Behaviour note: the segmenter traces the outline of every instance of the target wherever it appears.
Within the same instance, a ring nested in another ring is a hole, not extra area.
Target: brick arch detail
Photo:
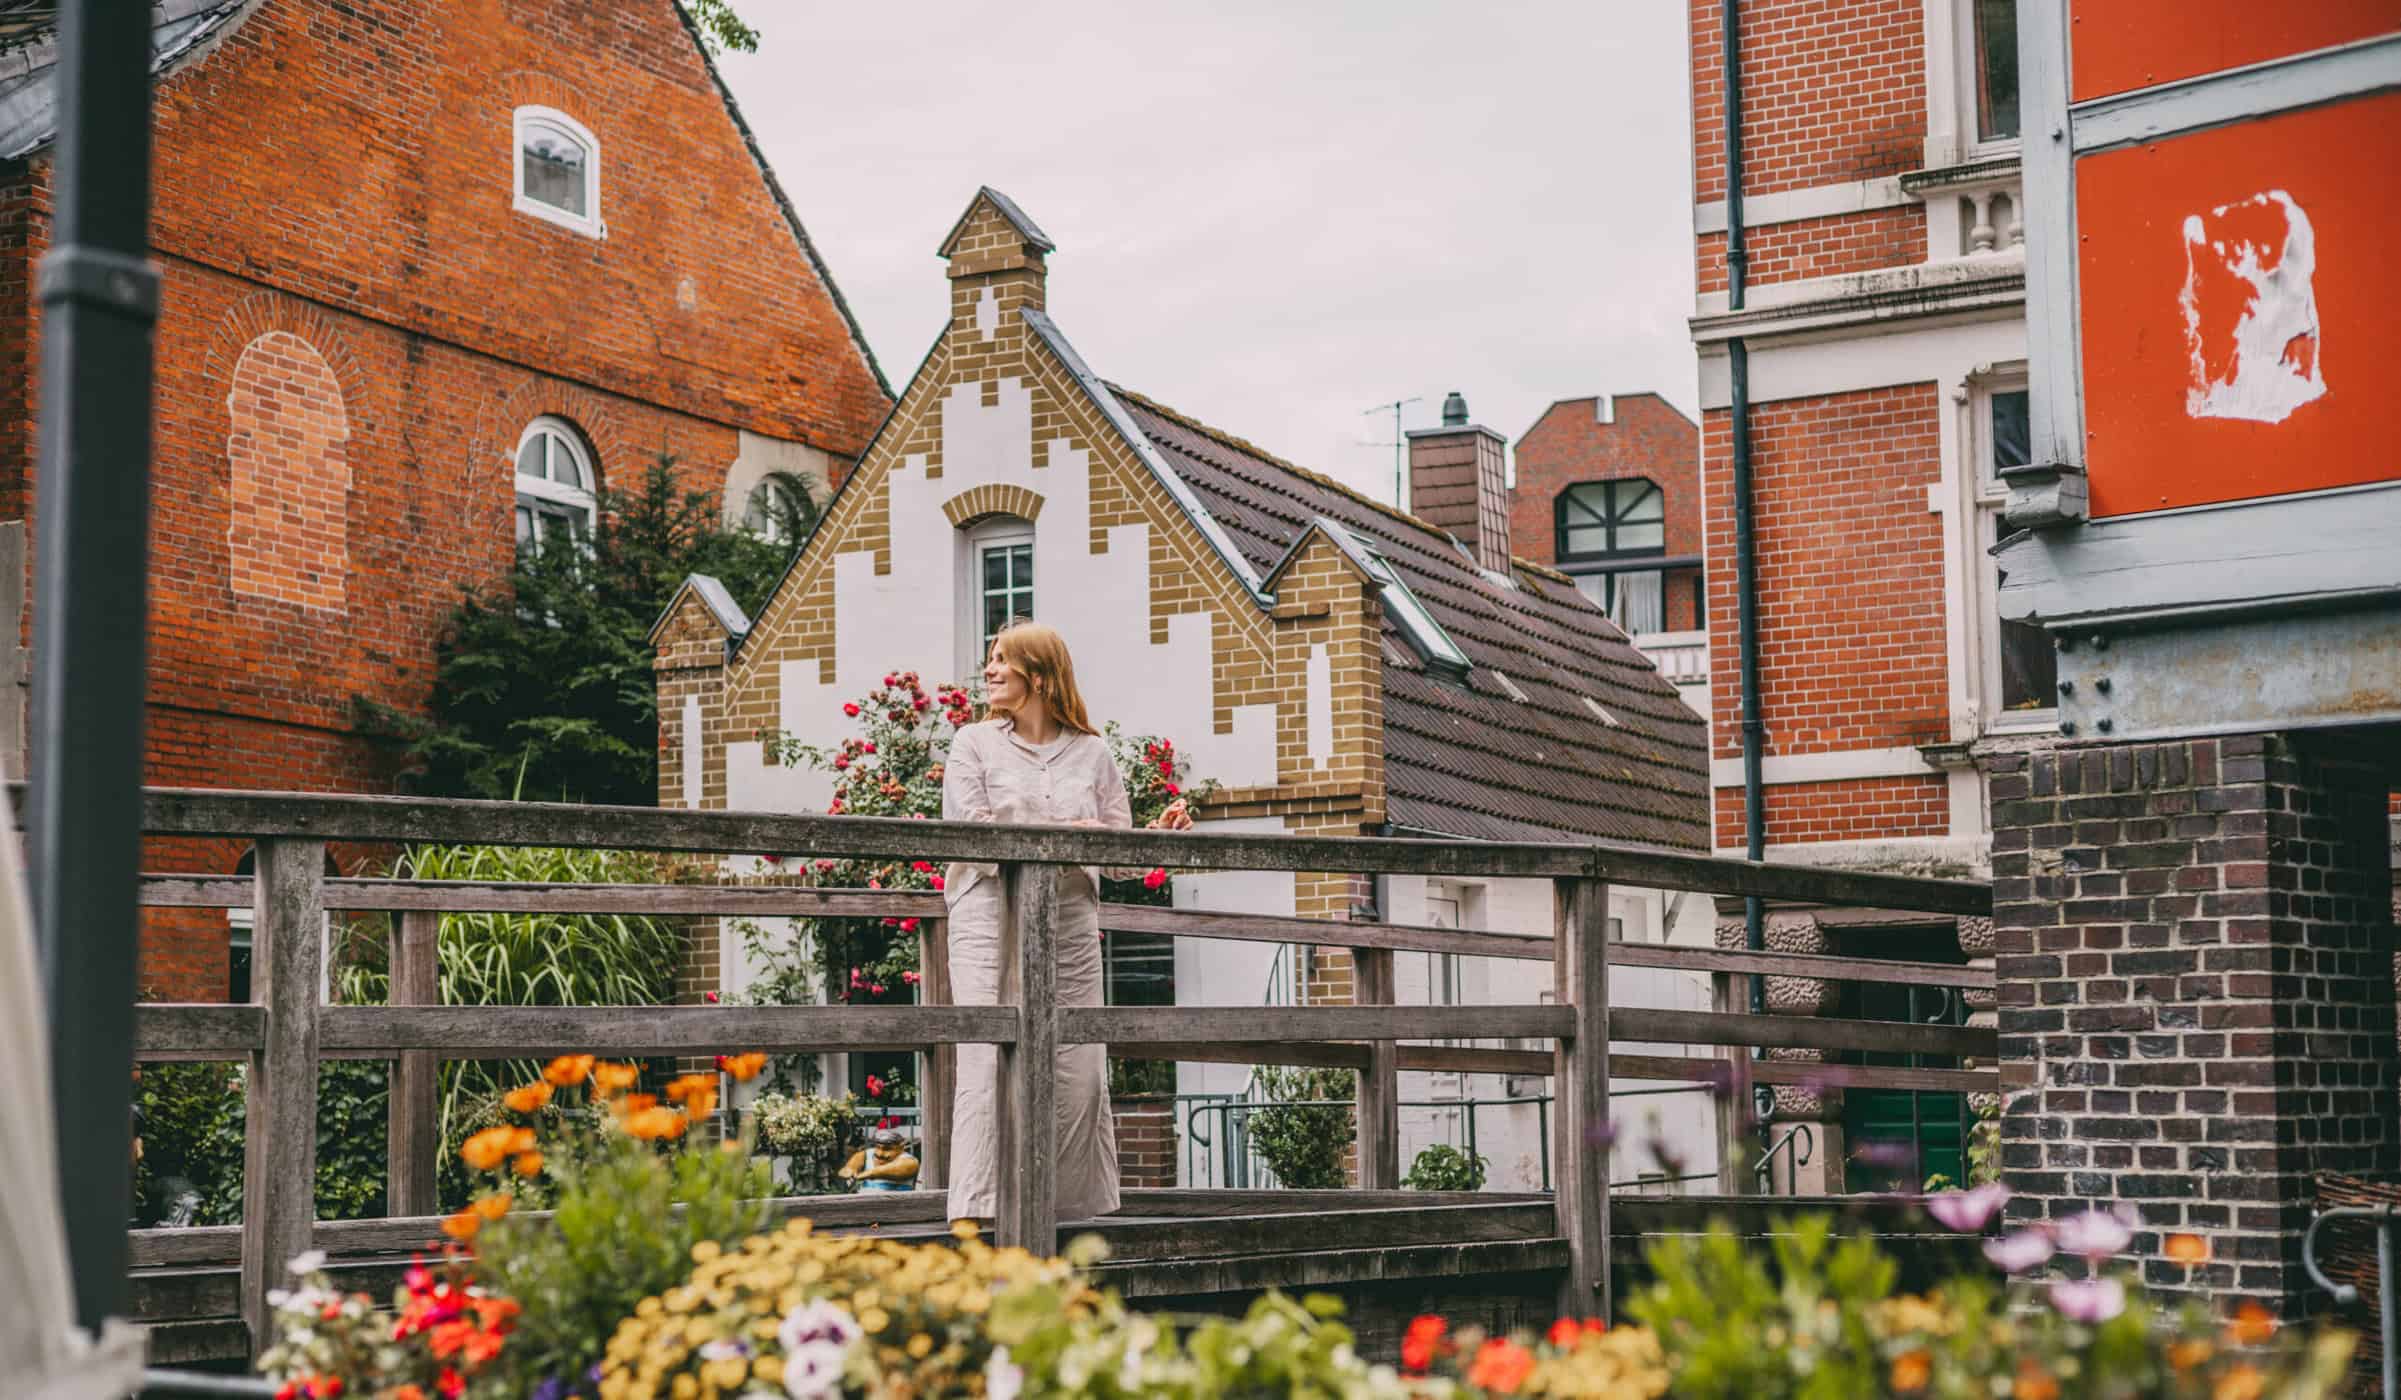
[[[531,105],[545,106],[567,114],[598,134],[591,107],[592,95],[589,90],[581,90],[561,77],[539,70],[513,70],[498,77],[494,86],[506,102],[505,116],[513,122],[515,108]]]
[[[966,489],[944,502],[943,510],[953,527],[964,528],[984,518],[996,515],[1013,515],[1031,522],[1037,520],[1045,499],[1031,490],[1011,484],[985,483]]]
[[[289,330],[269,330],[250,341],[233,367],[227,390],[228,580],[232,593],[315,610],[346,613],[352,432],[343,390],[334,369],[312,343]]]
[[[471,525],[477,518],[479,505],[488,505],[479,482],[494,479],[512,494],[515,475],[514,453],[527,425],[545,415],[563,421],[579,432],[591,454],[598,478],[604,486],[617,487],[624,480],[639,480],[641,447],[625,429],[616,403],[609,397],[582,386],[529,374],[512,389],[489,403],[472,438],[470,488],[467,494],[466,518]]]
[[[209,397],[220,402],[242,357],[259,338],[273,332],[284,332],[306,342],[329,369],[338,384],[354,437],[371,431],[373,419],[365,374],[336,317],[322,309],[263,289],[243,297],[226,310],[211,333],[202,360],[203,379],[216,390]]]

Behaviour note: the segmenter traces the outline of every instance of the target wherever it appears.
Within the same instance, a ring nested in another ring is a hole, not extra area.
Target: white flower
[[[793,1400],[828,1400],[841,1394],[847,1346],[826,1342],[811,1342],[785,1350],[783,1375],[786,1392]]]
[[[1007,1347],[1003,1346],[995,1349],[985,1368],[986,1390],[987,1400],[1016,1400],[1023,1386],[1025,1372],[1010,1361]]]
[[[321,1272],[327,1263],[327,1255],[325,1251],[312,1249],[295,1256],[288,1262],[288,1269],[293,1275],[304,1276]]]

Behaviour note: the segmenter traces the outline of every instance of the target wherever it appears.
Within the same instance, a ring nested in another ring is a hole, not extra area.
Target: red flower
[[[1154,868],[1143,877],[1143,883],[1146,889],[1155,891],[1162,887],[1168,881],[1168,876],[1163,868]]]
[[[1447,1323],[1437,1315],[1420,1315],[1409,1324],[1402,1343],[1401,1355],[1404,1371],[1422,1375],[1444,1348]]]
[[[917,985],[920,981],[920,973],[905,969],[901,975],[904,982],[909,985]]]
[[[1576,1345],[1582,1330],[1577,1320],[1571,1317],[1562,1317],[1554,1322],[1546,1335],[1546,1339],[1554,1348],[1571,1349]]]
[[[920,694],[914,698],[912,703],[915,710],[922,711],[930,708],[931,701],[929,697]]]
[[[874,754],[877,750],[877,745],[872,741],[867,741],[862,744],[862,751],[869,754]]]
[[[913,861],[912,869],[918,873],[929,874],[935,869],[932,863],[924,860]]]
[[[445,1367],[437,1378],[436,1385],[441,1394],[451,1400],[457,1400],[465,1392],[465,1383],[454,1368]]]
[[[898,677],[896,673],[888,673],[883,677],[882,684],[886,687],[891,687],[898,684]]]
[[[869,1097],[875,1099],[880,1099],[885,1091],[885,1083],[878,1076],[870,1074],[866,1079],[866,1091]]]
[[[704,1001],[708,1004],[718,1004],[720,1001],[720,994],[715,991],[709,991],[704,993]]]
[[[1513,1341],[1501,1338],[1485,1341],[1471,1364],[1467,1377],[1469,1385],[1505,1394],[1515,1392],[1531,1374],[1535,1360],[1531,1352]]]
[[[879,1130],[892,1128],[896,1120],[889,1116],[879,1119],[877,1126]]]
[[[838,770],[846,770],[850,765],[850,760],[848,756],[837,756],[833,761],[833,767]]]
[[[845,716],[855,718],[861,714],[861,707],[855,702],[845,702],[842,708]]]
[[[898,926],[903,932],[914,932],[918,927],[920,922],[917,918],[909,917],[900,920]]]
[[[1180,796],[1180,789],[1179,785],[1173,782],[1169,782],[1164,785],[1164,790],[1167,795],[1171,797],[1175,797]]]
[[[944,876],[938,873],[930,877],[930,883],[933,890],[940,891],[944,890],[946,884]]]

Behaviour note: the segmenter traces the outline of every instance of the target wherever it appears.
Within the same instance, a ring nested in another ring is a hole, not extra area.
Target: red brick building
[[[170,0],[157,6],[153,250],[165,278],[158,331],[148,778],[157,784],[368,791],[387,785],[386,761],[353,728],[352,697],[421,706],[429,690],[435,633],[461,587],[504,575],[519,537],[583,528],[596,487],[671,455],[692,487],[723,488],[735,511],[771,469],[837,480],[888,409],[888,389],[807,236],[675,0],[362,0],[337,7],[303,0]],[[33,464],[39,325],[31,278],[49,240],[53,127],[47,38],[12,53],[0,110],[0,520],[29,523],[41,500]],[[175,998],[222,999],[235,975],[220,917],[154,924],[145,948],[144,990]],[[234,871],[242,850],[173,852],[177,869]]]
[[[1744,0],[1739,4],[1741,293],[1730,265],[1725,49],[1720,0],[1690,4],[1698,306],[1691,327],[1700,353],[1716,846],[1746,850],[1734,452],[1736,344],[1741,345],[1756,584],[1765,857],[1962,876],[1991,872],[1983,765],[1992,755],[2048,746],[2057,734],[2050,645],[2038,630],[2000,622],[1991,547],[2005,492],[1997,471],[2027,459],[2025,289],[2013,0]],[[1940,959],[1990,955],[1988,920],[1900,927],[1801,911],[1768,914],[1770,947]],[[1854,1093],[1848,1103],[1784,1091],[1781,1115],[1819,1123],[1822,1162],[1843,1163],[1842,1141],[1929,1119],[1948,1123],[1922,1142],[1926,1170],[1956,1170],[1959,1104]],[[1970,1008],[1895,1003],[1874,988],[1777,978],[1775,1010],[1917,1020],[1960,1017]],[[1720,940],[1742,940],[1740,908],[1727,910]],[[1881,1184],[1855,1169],[1851,1186]]]
[[[1633,635],[1695,631],[1705,627],[1698,427],[1660,395],[1645,393],[1570,398],[1553,403],[1516,443],[1509,507],[1512,546],[1524,557],[1561,569]]]

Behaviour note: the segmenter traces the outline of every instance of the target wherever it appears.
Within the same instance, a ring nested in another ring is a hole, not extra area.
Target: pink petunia
[[[2091,1210],[2064,1220],[2057,1226],[2057,1243],[2060,1249],[2096,1261],[2117,1254],[2131,1243],[2133,1233],[2132,1222],[2118,1214],[2097,1210]]]
[[[2031,1229],[1983,1242],[1983,1252],[1990,1262],[2010,1274],[2022,1274],[2039,1266],[2052,1257],[2056,1250],[2049,1236],[2040,1230]]]
[[[2050,1284],[2049,1295],[2053,1308],[2069,1320],[2089,1324],[2105,1323],[2123,1312],[2126,1304],[2126,1291],[2123,1282],[2115,1277],[2079,1281],[2059,1280]]]
[[[1969,1233],[1981,1233],[2012,1195],[2007,1187],[1996,1182],[1962,1192],[1948,1192],[1927,1197],[1924,1204],[1929,1214],[1949,1229]]]

